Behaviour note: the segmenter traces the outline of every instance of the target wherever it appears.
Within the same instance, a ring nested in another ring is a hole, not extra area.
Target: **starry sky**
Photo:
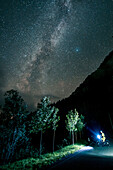
[[[1,0],[0,3],[0,96],[1,96],[0,100],[2,103],[4,92],[11,89],[17,89],[30,107],[34,108],[44,95],[50,96],[51,101],[55,102],[69,96],[85,79],[91,73],[96,70],[105,57],[113,48],[113,0]]]

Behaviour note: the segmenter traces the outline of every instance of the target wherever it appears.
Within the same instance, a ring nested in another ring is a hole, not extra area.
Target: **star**
[[[111,37],[113,34],[112,30],[113,26],[113,4],[112,0],[107,1],[105,0],[101,1],[97,0],[93,1],[87,0],[45,0],[31,0],[11,1],[7,0],[5,1],[0,1],[0,22],[1,20],[0,33],[1,38],[0,45],[1,48],[0,53],[0,96],[8,90],[14,89],[21,93],[26,100],[30,105],[39,101],[40,101],[41,97],[47,95],[53,96],[54,103],[55,102],[69,96],[84,80],[87,76],[97,69],[98,65],[102,62],[107,53],[112,50],[113,40]]]
[[[76,47],[75,50],[77,53],[80,52],[80,47]]]

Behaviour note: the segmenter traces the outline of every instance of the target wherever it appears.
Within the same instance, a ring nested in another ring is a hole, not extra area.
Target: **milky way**
[[[5,90],[15,89],[19,91],[27,103],[33,107],[34,107],[41,98],[46,95],[50,96],[52,101],[57,101],[70,95],[82,81],[98,67],[106,55],[112,50],[113,42],[113,1],[111,0],[72,0],[10,0],[0,1],[0,48],[1,46],[0,55],[0,92],[2,97]]]

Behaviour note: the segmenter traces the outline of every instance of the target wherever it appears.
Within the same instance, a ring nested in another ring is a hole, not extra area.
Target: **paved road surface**
[[[107,147],[91,147],[87,146],[82,149],[79,151],[70,156],[66,159],[60,161],[53,165],[49,170],[60,170],[58,169],[66,170],[64,169],[76,170],[81,168],[91,169],[89,170],[94,169],[98,170],[102,169],[104,170],[104,169],[108,170],[112,169],[113,170],[113,145],[111,146]]]

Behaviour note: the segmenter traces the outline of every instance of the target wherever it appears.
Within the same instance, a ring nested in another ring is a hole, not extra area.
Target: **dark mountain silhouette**
[[[112,126],[113,118],[113,50],[105,59],[102,63],[97,70],[87,77],[83,83],[67,98],[57,102],[56,105],[56,107],[58,107],[60,111],[61,121],[61,125],[63,129],[65,117],[69,110],[72,110],[76,108],[79,113],[84,115],[85,116],[85,120],[87,123],[87,125],[95,128],[95,127],[99,126],[100,129],[112,129],[113,131],[113,124]]]

